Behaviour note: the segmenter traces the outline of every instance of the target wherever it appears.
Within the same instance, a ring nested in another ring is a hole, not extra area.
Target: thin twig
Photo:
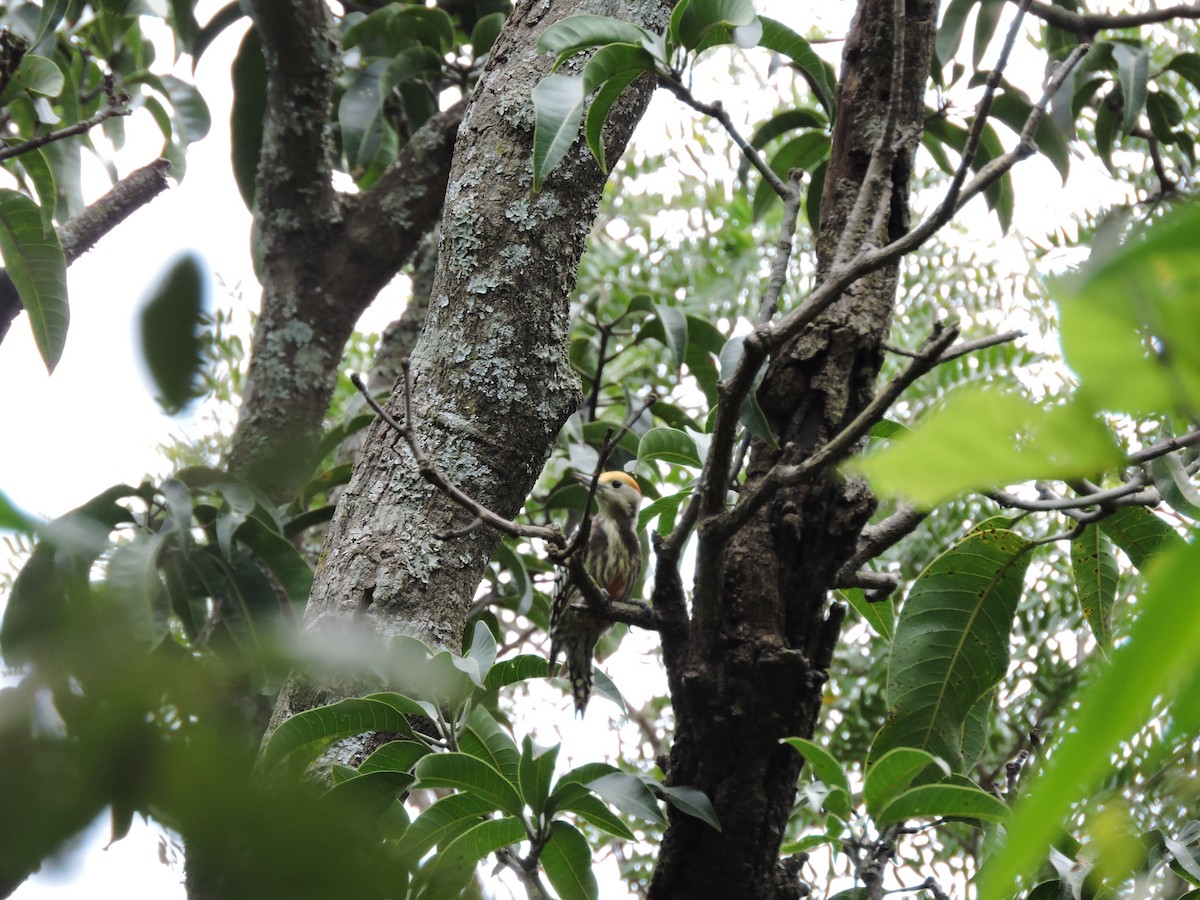
[[[708,104],[698,100],[687,87],[674,78],[660,73],[658,83],[687,105],[704,115],[714,118],[724,128],[741,152],[780,197],[786,201],[791,189],[774,171],[765,161],[756,149],[737,131],[723,105],[719,102]]]
[[[928,510],[920,510],[915,507],[905,504],[899,507],[889,516],[875,525],[868,526],[861,532],[856,550],[839,571],[836,578],[841,580],[857,572],[867,563],[914,531],[929,514]]]
[[[411,364],[407,358],[401,361],[403,380],[403,396],[405,411],[404,423],[397,422],[371,395],[358,373],[350,373],[350,379],[371,407],[384,422],[406,440],[420,475],[456,503],[473,514],[479,526],[485,524],[504,534],[514,537],[537,538],[544,540],[553,547],[565,547],[566,541],[561,529],[556,526],[541,526],[520,524],[502,517],[478,503],[444,476],[426,455],[420,445],[413,420],[411,405]],[[440,539],[452,536],[461,536],[467,532],[461,528],[434,534]]]
[[[1165,22],[1175,19],[1200,19],[1200,4],[1182,4],[1168,7],[1154,8],[1140,12],[1116,14],[1096,13],[1077,13],[1062,7],[1035,0],[1030,6],[1030,12],[1047,23],[1089,39],[1102,30],[1118,30]]]
[[[950,348],[939,358],[938,363],[944,363],[976,351],[1016,340],[1026,335],[1024,331],[1015,330],[1000,334],[967,341]],[[916,358],[920,352],[884,342],[883,346],[885,350],[894,354],[911,358]]]
[[[945,328],[939,324],[934,329],[918,357],[913,360],[906,369],[893,378],[857,416],[819,450],[798,464],[790,465],[778,463],[748,491],[742,493],[736,506],[702,526],[716,536],[729,537],[744,525],[763,503],[784,485],[796,484],[812,477],[827,467],[840,461],[885,413],[898,396],[918,378],[936,366],[941,355],[954,341],[958,333],[956,328]]]

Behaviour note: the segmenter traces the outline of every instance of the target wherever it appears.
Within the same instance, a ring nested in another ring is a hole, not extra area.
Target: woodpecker
[[[589,536],[582,551],[585,571],[613,601],[627,601],[641,572],[641,547],[637,532],[637,515],[642,493],[635,479],[622,471],[609,471],[600,475],[595,496],[599,506],[591,521]],[[562,651],[577,714],[582,716],[589,699],[593,682],[592,657],[597,642],[610,623],[593,615],[566,566],[558,571],[551,605],[549,675],[555,676],[558,653]],[[591,477],[575,474],[576,480],[590,485]]]

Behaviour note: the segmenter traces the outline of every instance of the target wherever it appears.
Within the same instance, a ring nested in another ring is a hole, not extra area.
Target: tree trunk
[[[863,483],[831,473],[776,495],[721,551],[700,531],[698,578],[715,578],[713,609],[697,606],[687,635],[663,635],[677,725],[668,771],[669,783],[695,786],[711,797],[723,828],[720,834],[695,818],[673,812],[649,892],[652,898],[799,898],[798,866],[782,864],[777,855],[795,796],[802,760],[781,738],[812,735],[844,609],[826,604],[837,571],[854,551],[860,531],[874,510],[874,499]],[[753,485],[783,454],[793,463],[811,454],[863,409],[873,394],[894,299],[897,271],[894,266],[861,281],[798,338],[773,357],[758,397],[783,451],[754,442],[746,485]],[[847,39],[839,88],[839,110],[822,207],[818,276],[827,272],[887,117],[894,55],[893,3],[862,0]],[[892,170],[891,212],[872,239],[881,244],[904,226],[911,161],[923,114],[923,96],[933,42],[936,5],[930,0],[909,0],[905,12],[905,62],[897,134],[907,138]],[[695,596],[706,595],[697,582]]]
[[[579,403],[579,382],[567,359],[569,298],[606,178],[580,140],[538,193],[532,192],[532,90],[554,61],[534,49],[538,37],[550,23],[571,14],[615,15],[661,31],[670,12],[666,0],[558,0],[548,3],[527,1],[515,7],[464,114],[445,200],[441,247],[425,328],[413,354],[413,410],[420,442],[435,465],[479,502],[505,516],[515,516],[541,472],[559,429]],[[466,526],[472,517],[421,479],[402,439],[375,422],[330,527],[306,614],[306,632],[328,634],[356,628],[374,642],[404,632],[437,648],[458,648],[475,592],[499,536],[486,529],[443,541],[434,532]],[[654,84],[642,81],[624,97],[608,121],[605,144],[620,154],[649,98]],[[336,697],[339,688],[291,679],[280,696],[274,722]],[[399,391],[390,400],[391,413],[401,416],[404,402]]]

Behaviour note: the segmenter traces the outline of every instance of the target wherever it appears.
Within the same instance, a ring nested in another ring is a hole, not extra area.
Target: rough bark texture
[[[778,494],[731,541],[720,559],[704,559],[718,554],[701,530],[699,579],[713,578],[719,588],[695,584],[696,609],[687,636],[667,632],[663,640],[677,724],[668,773],[670,783],[696,786],[712,798],[724,830],[719,834],[694,818],[673,814],[650,889],[652,898],[800,897],[794,866],[780,865],[778,850],[793,801],[802,758],[780,738],[812,735],[843,610],[827,607],[827,593],[875,506],[864,484],[832,475]],[[789,446],[789,462],[809,456],[866,405],[873,393],[898,278],[893,267],[860,282],[772,361],[758,397],[781,446]],[[839,110],[824,200],[819,250],[821,272],[826,272],[886,118],[893,65],[893,5],[891,0],[862,0],[848,37],[839,91]],[[936,6],[931,0],[911,0],[906,5],[907,48],[899,133],[913,135],[921,120]],[[892,214],[884,229],[902,229],[911,159],[907,151],[899,154],[893,172]],[[760,478],[781,454],[756,441],[747,477],[750,484]]]
[[[423,449],[448,476],[483,504],[507,517],[516,514],[540,472],[559,428],[579,403],[579,383],[567,360],[569,298],[606,178],[579,142],[538,193],[531,190],[532,90],[553,61],[534,50],[537,38],[550,23],[569,14],[613,15],[661,30],[670,9],[663,0],[530,0],[515,7],[469,103],[458,138],[442,224],[442,240],[426,325],[413,355],[415,417]],[[436,647],[458,647],[476,587],[499,538],[483,530],[442,542],[433,532],[466,524],[471,517],[419,478],[406,445],[375,423],[330,528],[305,619],[308,633],[337,633],[353,626],[380,639],[404,631]],[[644,108],[653,85],[641,83],[626,96],[610,118],[606,143],[619,155]],[[285,687],[276,710],[276,722],[335,696],[337,687],[315,688],[295,678]],[[399,393],[390,400],[391,411],[399,416],[404,405]]]
[[[256,190],[255,219],[261,241],[263,294],[242,410],[228,459],[230,469],[283,500],[294,491],[309,470],[345,343],[360,315],[382,287],[396,274],[440,216],[456,133],[465,103],[433,116],[407,143],[398,160],[367,193],[356,196],[339,195],[333,190],[330,134],[333,80],[338,63],[328,10],[322,0],[306,0],[290,4],[256,2],[253,15],[263,44],[268,74],[268,102]]]

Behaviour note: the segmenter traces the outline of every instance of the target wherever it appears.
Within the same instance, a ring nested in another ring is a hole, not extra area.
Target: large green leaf
[[[585,837],[574,827],[564,822],[556,821],[551,824],[551,834],[541,853],[540,861],[548,879],[561,900],[594,900],[599,897],[599,888],[592,869],[591,852]]]
[[[1079,694],[1059,732],[1062,736],[1034,779],[1025,785],[1007,827],[1005,841],[983,866],[977,881],[979,900],[997,900],[1009,896],[1017,878],[1036,869],[1073,804],[1085,797],[1095,784],[1111,772],[1113,755],[1121,742],[1130,738],[1148,723],[1156,698],[1174,696],[1200,674],[1200,605],[1195,602],[1195,575],[1200,568],[1200,544],[1189,544],[1160,559],[1147,574],[1148,587],[1140,600],[1138,614],[1129,631],[1128,638],[1113,650],[1110,665]]]
[[[994,487],[1035,478],[1062,478],[1089,474],[1118,464],[1122,457],[1106,427],[1080,402],[1044,408],[1016,394],[971,385],[953,392],[946,401],[911,432],[865,458],[861,466],[881,491],[902,493],[921,506],[931,506],[967,490]]]
[[[635,24],[609,17],[590,15],[577,15],[564,18],[547,28],[538,39],[537,48],[538,52],[550,52],[556,54],[556,67],[567,59],[583,50],[604,45],[617,43],[641,45],[649,49],[656,41],[655,36]]]
[[[305,764],[316,758],[319,753],[334,740],[368,732],[390,731],[411,734],[412,730],[405,715],[388,703],[368,698],[348,698],[333,704],[302,712],[285,721],[273,732],[260,753],[259,768],[268,773],[281,763]]]
[[[1008,807],[1002,800],[980,788],[954,784],[933,784],[919,786],[903,792],[888,803],[876,816],[876,822],[879,826],[916,818],[931,818],[954,817],[995,823],[1003,821],[1008,816]]]
[[[622,811],[656,824],[664,824],[665,818],[653,793],[639,778],[626,772],[616,771],[600,777],[588,783],[588,787],[596,794]]]
[[[404,834],[397,849],[400,853],[413,859],[419,859],[435,846],[443,846],[484,819],[494,808],[488,800],[472,793],[455,793],[438,800],[421,813]]]
[[[836,117],[836,78],[831,67],[817,56],[809,42],[781,22],[765,16],[759,16],[763,31],[758,45],[781,54],[792,61],[805,79],[831,121]]]
[[[444,787],[470,793],[487,800],[493,809],[499,809],[514,815],[521,815],[523,804],[516,786],[489,764],[469,754],[457,752],[448,752],[428,755],[417,764],[414,770],[422,787]]]
[[[534,745],[531,738],[527,735],[523,739],[519,770],[519,784],[523,798],[536,817],[543,813],[550,790],[559,749],[559,745],[548,747],[538,747]]]
[[[231,112],[231,146],[233,174],[242,198],[248,209],[253,210],[256,187],[256,178],[263,137],[263,128],[267,110],[266,91],[266,67],[261,42],[255,29],[251,28],[247,32],[235,57],[231,72],[234,93]]]
[[[66,283],[66,260],[55,231],[45,227],[41,210],[33,200],[23,194],[7,188],[0,188],[0,252],[7,272],[28,315],[36,344],[48,371],[52,372],[60,359],[65,345],[69,319]]]
[[[1136,127],[1139,115],[1146,102],[1149,67],[1149,50],[1145,48],[1136,49],[1125,43],[1113,43],[1113,56],[1117,65],[1123,100],[1123,113],[1122,132],[1128,134]]]
[[[793,736],[782,741],[794,747],[803,757],[813,775],[830,789],[830,793],[825,802],[825,808],[844,821],[849,821],[851,792],[848,778],[840,763],[823,747],[813,741]]]
[[[668,462],[672,464],[699,468],[701,462],[694,439],[685,432],[664,426],[658,426],[644,434],[638,446],[638,458],[640,462],[648,462],[656,460]]]
[[[566,154],[579,134],[586,92],[583,78],[553,74],[543,79],[534,89],[532,96],[535,112],[533,159],[533,189],[539,191],[547,176]]]
[[[206,303],[207,287],[205,274],[198,258],[190,253],[181,257],[169,267],[147,297],[140,315],[140,341],[143,360],[157,390],[156,398],[165,411],[172,414],[179,412],[202,391],[200,383],[202,314]]]
[[[736,29],[751,25],[757,18],[752,0],[691,0],[687,4],[678,20],[676,33],[672,35],[681,45],[689,50],[694,50],[700,46],[711,29],[721,27],[729,29]]]
[[[976,702],[993,690],[1008,668],[1011,625],[1023,588],[1023,576],[1029,561],[1028,541],[1011,531],[998,530],[974,531],[937,558],[916,580],[901,611],[892,648],[887,682],[888,717],[873,743],[870,755],[874,760],[895,747],[916,747],[946,760],[956,772],[963,765],[963,728]]]
[[[916,777],[931,766],[939,766],[946,775],[950,774],[945,762],[926,751],[911,747],[896,747],[876,759],[869,768],[864,781],[863,798],[869,814],[877,818],[886,805],[910,786]]]
[[[1111,646],[1111,616],[1119,572],[1117,563],[1108,540],[1096,524],[1087,525],[1082,534],[1071,542],[1071,560],[1075,586],[1082,612],[1100,647],[1107,649]]]
[[[1134,567],[1144,572],[1158,554],[1177,548],[1183,544],[1183,540],[1173,528],[1151,511],[1142,507],[1122,507],[1099,521],[1100,528],[1129,558]]]
[[[1200,256],[1194,251],[1200,240],[1200,207],[1189,205],[1166,215],[1126,241],[1116,252],[1102,256],[1098,252],[1079,276],[1058,278],[1052,285],[1060,312],[1063,352],[1067,364],[1081,379],[1079,394],[1096,409],[1142,415],[1190,411],[1200,407],[1200,342],[1191,338],[1200,332]]]
[[[489,854],[522,840],[527,837],[524,823],[517,816],[481,821],[450,841],[420,872],[414,882],[420,889],[419,896],[431,900],[460,896],[473,877],[476,864]]]

